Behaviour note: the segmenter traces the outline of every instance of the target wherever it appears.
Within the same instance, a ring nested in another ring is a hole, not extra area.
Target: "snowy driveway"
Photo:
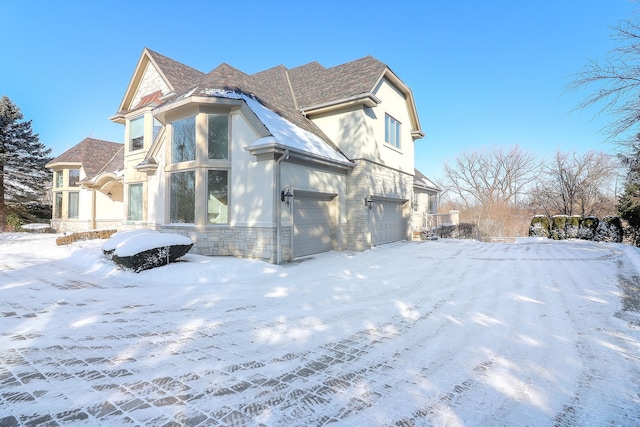
[[[137,274],[117,270],[99,252],[101,240],[56,247],[52,236],[0,234],[0,426],[71,425],[228,426],[304,426],[327,425],[379,426],[450,425],[637,425],[640,421],[640,317],[637,298],[640,279],[640,250],[625,245],[525,239],[513,245],[451,240],[386,245],[363,253],[326,253],[296,264],[277,266],[245,260],[188,255],[183,262]]]

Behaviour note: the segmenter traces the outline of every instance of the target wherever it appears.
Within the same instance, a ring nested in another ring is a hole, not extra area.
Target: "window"
[[[195,223],[195,171],[186,171],[184,172],[175,172],[170,175],[170,223]]]
[[[229,118],[225,115],[208,115],[208,159],[228,159],[229,141],[228,137],[229,135]]]
[[[63,187],[63,171],[55,171],[55,187],[58,188]]]
[[[80,171],[77,169],[70,169],[69,172],[69,182],[68,186],[71,187],[77,187],[78,185],[79,180],[80,176]]]
[[[207,222],[215,224],[224,224],[228,223],[228,171],[224,170],[209,170],[208,173]]]
[[[131,151],[143,149],[144,145],[144,116],[141,116],[130,121],[129,138],[130,144],[129,148]]]
[[[131,221],[142,221],[143,194],[143,186],[140,182],[140,184],[133,184],[129,185],[128,198],[128,208],[127,219]]]
[[[172,145],[172,162],[175,163],[190,161],[195,160],[196,145],[195,140],[195,117],[190,117],[185,119],[172,123],[173,132]]]
[[[54,217],[58,219],[62,218],[62,212],[63,194],[60,192],[56,192],[55,195],[54,216]]]
[[[79,216],[79,192],[68,192],[68,219],[77,219]]]
[[[399,122],[389,115],[385,114],[385,142],[397,148],[401,148],[400,141],[400,122]]]

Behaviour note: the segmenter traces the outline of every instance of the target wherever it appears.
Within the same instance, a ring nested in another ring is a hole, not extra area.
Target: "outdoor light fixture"
[[[365,197],[364,202],[365,208],[371,209],[372,207],[372,201],[370,197]]]
[[[285,202],[287,206],[290,206],[290,200],[293,196],[293,194],[291,191],[290,187],[285,187],[281,192],[281,202]]]
[[[107,194],[107,195],[111,200],[112,196],[112,193],[109,191]]]

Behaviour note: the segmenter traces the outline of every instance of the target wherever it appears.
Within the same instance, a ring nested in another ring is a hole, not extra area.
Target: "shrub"
[[[566,215],[556,215],[552,217],[550,231],[550,235],[552,239],[557,240],[564,240],[566,237],[566,227],[567,221],[569,217]]]
[[[604,242],[614,242],[621,243],[623,239],[623,229],[620,217],[614,216],[605,216],[599,223],[595,231],[594,240]]]
[[[586,240],[594,240],[594,239],[599,222],[599,218],[591,216],[582,219],[579,226],[578,233],[578,238]]]
[[[574,216],[569,217],[565,227],[566,234],[566,238],[570,239],[573,238],[577,238],[578,236],[579,229],[581,220],[581,217],[579,216],[574,215]]]
[[[549,220],[547,216],[543,215],[535,215],[531,221],[529,229],[529,237],[550,237],[550,233]]]

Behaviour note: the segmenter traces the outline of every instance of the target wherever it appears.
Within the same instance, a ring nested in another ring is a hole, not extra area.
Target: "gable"
[[[171,90],[154,65],[150,62],[148,62],[143,73],[143,75],[132,99],[130,105],[124,107],[127,110],[134,110],[147,104],[147,100],[144,98],[151,94],[158,93],[164,95],[170,92]]]

